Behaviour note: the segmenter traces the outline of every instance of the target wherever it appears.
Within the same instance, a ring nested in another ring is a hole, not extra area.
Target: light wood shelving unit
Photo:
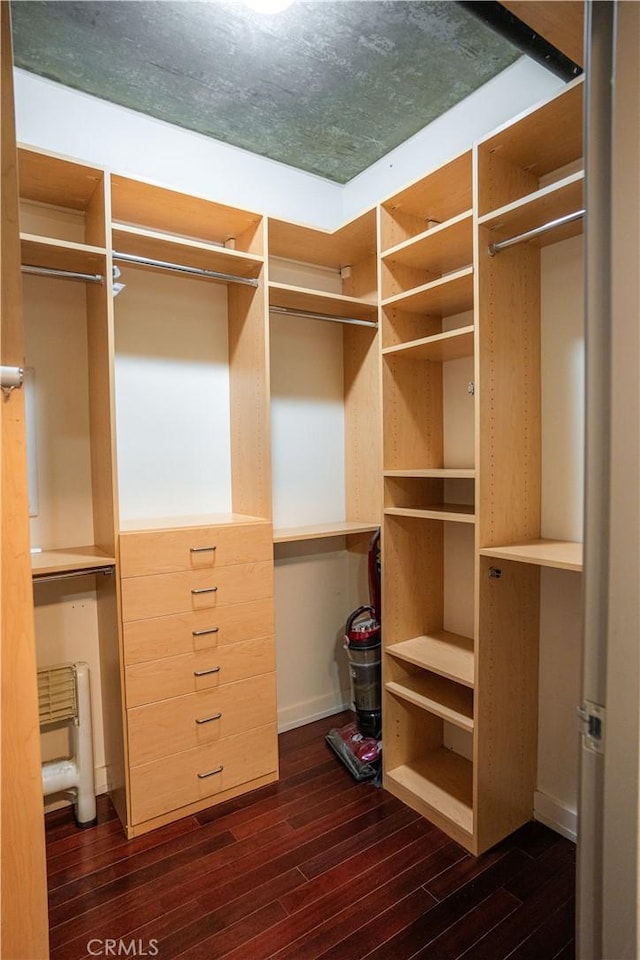
[[[532,817],[535,782],[540,567],[579,571],[582,567],[581,544],[541,538],[540,495],[540,248],[581,233],[581,219],[490,255],[489,247],[582,210],[582,86],[579,81],[479,142],[472,155],[464,155],[381,204],[382,341],[385,516],[383,546],[384,582],[384,786],[478,855]],[[452,464],[446,453],[448,420],[443,399],[442,371],[448,362],[473,355],[476,400],[474,461]],[[446,559],[446,529],[472,527],[473,579],[467,588],[473,608],[473,635],[449,630],[446,592],[463,588]],[[453,727],[469,739],[446,733]],[[436,193],[440,206],[429,203]]]
[[[309,541],[329,537],[347,537],[347,545],[362,549],[366,536],[379,527],[381,510],[380,497],[379,392],[378,369],[379,357],[376,234],[376,210],[371,210],[332,233],[275,219],[269,220],[268,233],[269,263],[269,306],[288,309],[295,323],[316,322],[303,314],[319,314],[337,320],[360,320],[371,327],[342,323],[344,431],[345,516],[274,530],[274,543]],[[280,281],[298,277],[306,281],[306,286]],[[272,357],[277,349],[272,342]],[[296,320],[296,310],[302,312]]]

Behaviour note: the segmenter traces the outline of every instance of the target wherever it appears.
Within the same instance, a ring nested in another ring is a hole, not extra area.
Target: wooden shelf
[[[582,114],[583,82],[581,78],[569,85],[543,105],[532,108],[515,121],[510,121],[478,143],[479,187],[479,216],[499,206],[533,192],[543,179],[581,159],[583,149],[582,130]]]
[[[339,521],[334,523],[318,524],[288,528],[275,528],[273,532],[274,543],[281,543],[343,536],[353,534],[373,532],[377,530],[380,525],[376,523],[368,523],[352,521]]]
[[[473,688],[474,682],[474,644],[472,639],[443,630],[425,636],[418,636],[386,647],[386,653],[392,656],[431,671],[441,676]]]
[[[106,267],[106,249],[89,245],[51,238],[46,238],[30,234],[23,233],[20,235],[22,264],[52,269],[92,274],[104,275]]]
[[[388,507],[384,509],[385,515],[393,516],[414,517],[420,519],[434,519],[444,521],[471,523],[475,523],[475,506],[464,504],[434,504],[424,508]]]
[[[262,257],[204,242],[130,226],[125,224],[113,224],[113,247],[115,251],[149,258],[177,263],[185,266],[222,272],[247,278],[256,278],[259,274],[264,261]]]
[[[489,227],[491,231],[491,241],[495,242],[529,231],[556,219],[583,209],[584,202],[583,198],[584,172],[580,171],[571,175],[486,215],[479,219],[479,225]],[[539,236],[527,242],[543,246],[581,234],[583,229],[582,220],[577,220]]]
[[[427,468],[423,469],[397,469],[384,471],[383,477],[412,478],[457,479],[471,479],[475,478],[476,472],[474,468]]]
[[[385,348],[382,351],[383,356],[404,357],[411,360],[420,361],[445,362],[474,355],[474,327],[470,325],[452,330],[447,332]]]
[[[39,151],[35,151],[26,147],[18,147],[18,155],[20,196],[25,199],[55,206],[84,211],[88,208],[99,184],[103,177],[102,170]]]
[[[261,221],[260,215],[214,202],[204,198],[180,193],[155,184],[116,175],[111,175],[112,217],[120,229],[122,224],[134,225],[150,230],[167,231],[170,235],[208,242],[223,243],[233,238],[250,237],[248,241],[238,243],[237,249],[245,248],[250,244],[254,250],[261,253],[261,243],[253,247],[256,231]]]
[[[413,704],[469,732],[474,730],[473,711],[473,692],[468,688],[438,676],[423,674],[405,678],[401,681],[392,681],[385,683],[385,689],[396,696]]]
[[[472,763],[444,747],[429,752],[419,760],[415,760],[386,771],[385,777],[415,797],[424,807],[433,809],[438,815],[446,817],[464,831],[470,840],[473,828],[472,790]]]
[[[472,309],[473,305],[473,267],[468,267],[457,272],[382,301],[384,307],[397,306],[414,313],[425,313],[443,316],[449,316]]]
[[[269,256],[323,266],[337,270],[344,266],[353,264],[375,255],[376,211],[372,209],[334,232],[269,218]]]
[[[545,539],[540,539],[521,543],[480,549],[479,553],[483,556],[560,569],[572,570],[580,572],[583,568],[583,543]]]
[[[473,230],[472,211],[468,210],[451,219],[398,244],[382,254],[382,260],[391,262],[418,269],[424,269],[440,275],[473,262]]]
[[[272,282],[269,285],[269,305],[283,307],[292,310],[303,310],[309,312],[326,313],[339,319],[343,317],[367,321],[375,326],[377,322],[377,304],[357,298]]]
[[[51,550],[45,550],[31,555],[31,562],[32,574],[35,580],[40,576],[59,573],[64,573],[115,565],[115,557],[108,555],[94,546],[81,546]]]

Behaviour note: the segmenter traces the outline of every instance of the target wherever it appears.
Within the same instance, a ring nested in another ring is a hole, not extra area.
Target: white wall
[[[155,180],[167,186],[273,216],[333,229],[471,145],[472,141],[561,88],[563,82],[524,56],[509,68],[358,176],[344,187],[296,169],[95,98],[16,68],[15,72],[16,125],[19,142],[78,158],[129,175]]]

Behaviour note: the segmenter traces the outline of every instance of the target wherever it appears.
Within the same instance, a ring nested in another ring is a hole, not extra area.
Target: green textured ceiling
[[[270,16],[255,13],[241,2],[186,0],[117,0],[76,2],[21,0],[12,3],[15,62],[19,67],[95,96],[342,183],[346,182],[514,62],[520,53],[456,3],[413,0],[299,0],[283,13]]]

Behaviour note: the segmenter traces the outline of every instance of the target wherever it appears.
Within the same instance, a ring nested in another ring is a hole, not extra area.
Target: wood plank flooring
[[[455,960],[570,960],[574,955],[574,844],[533,822],[488,853],[477,859],[389,794],[369,784],[356,784],[324,743],[325,732],[350,720],[347,713],[281,735],[281,781],[128,842],[106,796],[99,798],[99,824],[93,829],[77,831],[69,808],[46,817],[52,960],[88,960],[93,956],[156,956],[161,960],[268,960]]]

